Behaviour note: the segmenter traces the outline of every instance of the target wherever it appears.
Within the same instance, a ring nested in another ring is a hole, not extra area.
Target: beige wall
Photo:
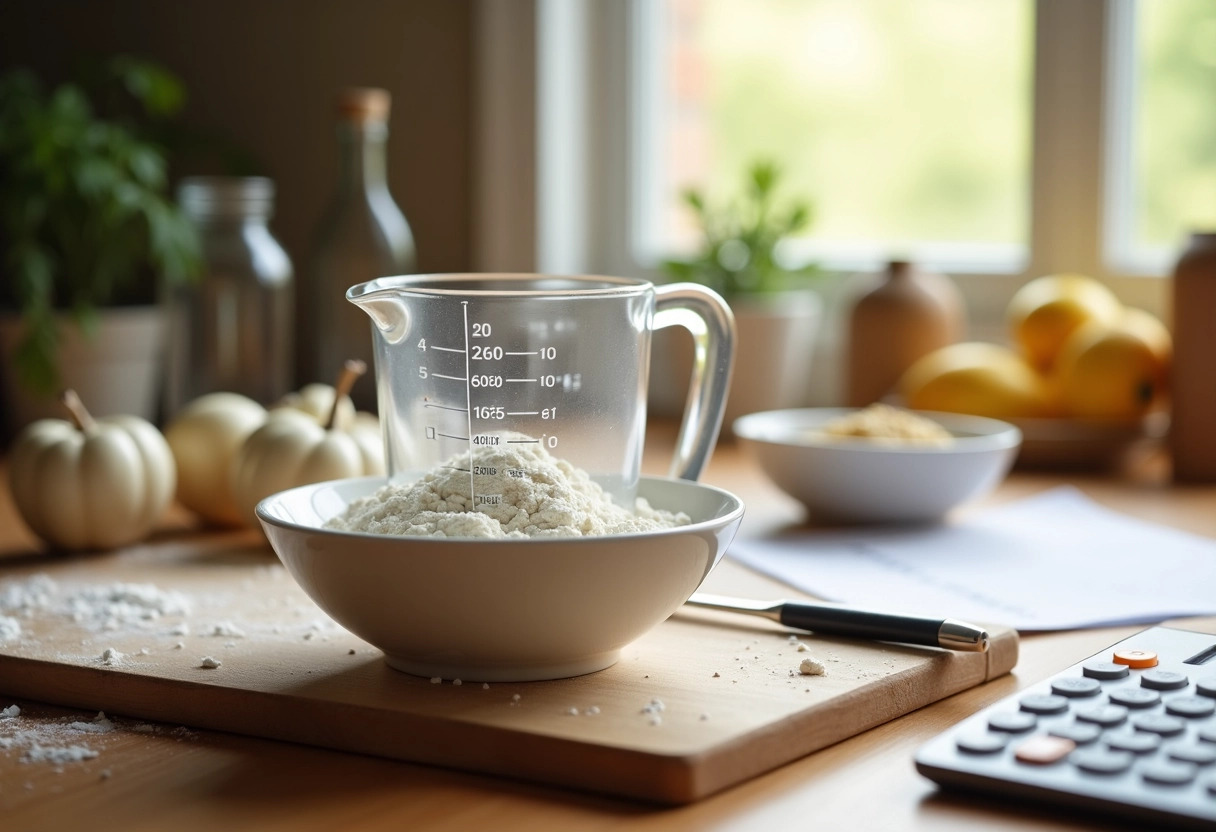
[[[0,6],[0,66],[28,65],[51,78],[60,77],[80,56],[126,52],[159,60],[183,78],[190,94],[185,119],[191,125],[222,133],[254,155],[278,184],[278,211],[272,226],[300,270],[311,231],[338,176],[332,110],[333,93],[344,85],[381,85],[393,93],[389,162],[390,188],[412,225],[418,245],[420,270],[459,271],[470,267],[470,134],[472,66],[472,0],[92,0],[5,0]]]

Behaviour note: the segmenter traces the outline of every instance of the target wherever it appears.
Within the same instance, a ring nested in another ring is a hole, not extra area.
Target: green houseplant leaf
[[[769,293],[804,285],[820,274],[813,263],[795,268],[781,264],[776,251],[785,239],[809,226],[813,217],[810,202],[798,199],[779,204],[776,195],[781,177],[780,168],[773,163],[761,160],[747,168],[741,198],[721,205],[711,205],[700,189],[690,188],[681,193],[681,202],[691,212],[699,227],[701,242],[696,252],[689,258],[663,260],[660,267],[674,280],[699,282],[712,288],[728,299],[746,294]]]
[[[26,331],[16,353],[17,375],[23,387],[44,394],[59,386],[57,312],[67,311],[88,332],[98,307],[118,303],[158,280],[186,280],[199,269],[199,244],[192,227],[169,198],[166,151],[153,138],[162,121],[179,112],[185,95],[181,83],[165,68],[123,55],[109,61],[86,79],[47,90],[29,71],[17,70],[0,79],[0,264],[5,278],[0,285],[0,305],[20,311]]]

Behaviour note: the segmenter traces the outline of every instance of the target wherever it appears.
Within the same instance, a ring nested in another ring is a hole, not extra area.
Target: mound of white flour
[[[390,484],[352,503],[345,512],[326,523],[328,529],[389,535],[467,538],[548,537],[579,537],[643,532],[689,524],[689,516],[653,509],[640,497],[634,510],[615,504],[607,493],[584,471],[532,444],[499,448],[482,448],[456,456],[412,484]],[[470,470],[474,471],[478,506],[469,506]]]

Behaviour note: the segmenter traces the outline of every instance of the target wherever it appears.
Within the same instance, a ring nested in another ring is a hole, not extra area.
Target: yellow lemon
[[[1064,415],[1082,419],[1132,422],[1143,418],[1167,393],[1171,346],[1169,333],[1163,324],[1146,311],[1130,309],[1112,326],[1092,322],[1085,325],[1070,337],[1060,354],[1053,382]]]
[[[1003,419],[1048,416],[1052,411],[1050,388],[1045,379],[1012,349],[994,344],[978,342],[964,342],[942,348],[922,357],[905,372],[900,381],[899,389],[907,405],[914,409],[966,413]]]
[[[1072,333],[1088,322],[1112,324],[1119,318],[1123,310],[1119,301],[1107,287],[1092,278],[1075,274],[1056,274],[1036,278],[1019,289],[1012,298],[1007,309],[1007,319],[1013,339],[1032,366],[1042,372],[1049,371],[1054,365],[1061,349]]]
[[[1163,371],[1167,373],[1172,359],[1172,338],[1169,330],[1161,320],[1144,310],[1128,307],[1125,311],[1121,324],[1142,339],[1146,343],[1163,366]]]

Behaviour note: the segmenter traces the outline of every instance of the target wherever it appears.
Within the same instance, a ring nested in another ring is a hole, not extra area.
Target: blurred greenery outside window
[[[1208,0],[1139,0],[1131,10],[1126,4],[1118,8],[1111,32],[1114,54],[1128,57],[1112,67],[1116,89],[1109,124],[1109,149],[1112,162],[1106,199],[1111,221],[1107,225],[1107,255],[1128,271],[1152,271],[1167,265],[1185,234],[1196,229],[1216,230],[1216,4]]]
[[[1020,273],[1032,259],[1036,7],[1032,0],[667,0],[637,6],[638,44],[635,88],[650,87],[651,108],[634,122],[645,135],[633,145],[647,176],[636,179],[631,244],[641,264],[694,244],[695,232],[677,194],[691,183],[727,199],[749,160],[768,157],[784,167],[786,188],[814,200],[815,221],[786,254],[856,269],[890,255],[908,255],[956,272]],[[1211,0],[1112,0],[1091,3],[1092,25],[1105,27],[1106,65],[1092,94],[1103,98],[1102,145],[1087,149],[1105,162],[1090,221],[1101,231],[1103,269],[1118,273],[1164,274],[1189,230],[1216,227],[1216,4]]]
[[[803,235],[778,255],[790,265],[813,260],[837,275],[872,269],[897,254],[954,277],[968,303],[969,336],[1000,340],[1007,301],[1026,280],[1049,272],[1077,271],[1103,279],[1126,303],[1168,317],[1168,270],[1190,231],[1216,227],[1216,0],[535,0],[525,15],[509,4],[484,3],[480,22],[482,130],[477,147],[486,181],[475,238],[480,267],[663,277],[661,259],[689,253],[691,224],[678,192],[690,184],[729,194],[754,156],[766,156],[784,168],[781,197],[805,196],[816,214]],[[819,343],[830,349],[838,342],[830,314]],[[843,281],[823,282],[829,305]]]
[[[658,121],[649,125],[659,175],[638,197],[651,202],[642,212],[656,220],[639,225],[635,242],[640,254],[692,247],[697,236],[679,199],[678,192],[694,182],[719,201],[735,198],[741,171],[755,158],[768,158],[781,165],[785,192],[804,194],[814,202],[814,219],[798,252],[848,263],[886,250],[997,270],[1017,270],[1027,245],[1033,54],[1033,4],[1027,0],[865,0],[753,0],[664,0],[662,14],[651,13],[649,23],[659,28],[656,84],[664,101]]]

